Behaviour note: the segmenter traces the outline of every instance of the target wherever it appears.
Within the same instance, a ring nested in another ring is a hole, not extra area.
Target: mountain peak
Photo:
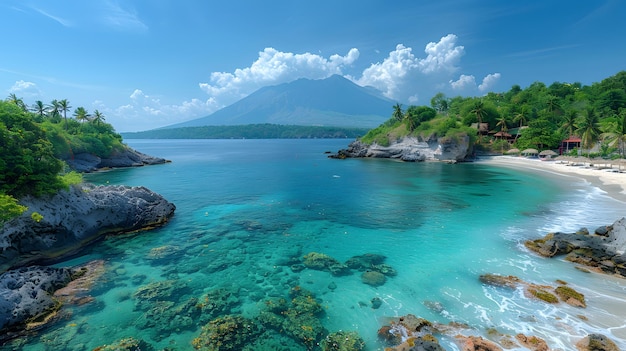
[[[327,78],[316,80],[301,78],[294,81],[273,86],[267,86],[260,89],[246,97],[206,117],[201,118],[166,127],[173,128],[214,125],[238,125],[271,123],[269,124],[327,126],[372,128],[378,126],[390,117],[394,102],[384,97],[376,90],[359,86],[341,75],[333,75]]]

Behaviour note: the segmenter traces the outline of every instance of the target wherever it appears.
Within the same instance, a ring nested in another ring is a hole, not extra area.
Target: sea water
[[[167,164],[102,172],[85,176],[88,181],[98,184],[119,184],[148,187],[178,206],[175,215],[166,226],[139,234],[108,239],[90,248],[84,255],[58,265],[73,265],[96,259],[105,260],[107,270],[90,293],[94,301],[85,305],[65,307],[63,321],[2,349],[45,350],[89,350],[130,336],[147,341],[157,349],[189,350],[202,325],[182,325],[178,328],[146,327],[146,311],[137,308],[136,293],[144,285],[165,280],[185,283],[186,289],[180,292],[180,301],[220,288],[234,292],[237,302],[233,312],[254,318],[269,298],[286,297],[294,287],[310,290],[324,307],[323,324],[328,331],[357,331],[366,343],[366,350],[383,350],[376,331],[393,317],[411,314],[439,323],[459,322],[471,328],[466,334],[487,335],[488,327],[509,335],[520,333],[544,338],[552,349],[575,350],[574,344],[588,333],[602,333],[626,349],[626,281],[578,270],[571,263],[555,258],[543,259],[524,249],[523,241],[538,238],[551,231],[575,231],[584,226],[590,228],[610,224],[625,215],[625,206],[582,179],[496,167],[478,163],[408,163],[379,159],[331,159],[324,153],[346,147],[351,140],[128,140],[129,145],[142,152],[172,160]],[[343,262],[354,256],[370,253],[386,255],[386,263],[398,272],[377,288],[363,283],[358,272],[344,277],[310,269],[294,270],[292,264],[310,252],[323,253]],[[582,309],[563,304],[551,305],[526,298],[521,290],[504,290],[480,284],[479,275],[487,273],[513,275],[532,283],[553,285],[560,279],[585,295],[589,307]],[[441,335],[440,343],[448,350],[458,349],[453,339]],[[373,297],[383,301],[377,310],[371,307]]]

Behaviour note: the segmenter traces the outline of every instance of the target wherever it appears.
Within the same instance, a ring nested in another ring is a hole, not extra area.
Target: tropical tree
[[[566,138],[574,135],[577,128],[578,112],[574,110],[568,110],[563,117],[561,125],[559,129],[564,135]]]
[[[520,129],[527,123],[529,119],[531,114],[531,110],[530,106],[524,104],[519,108],[518,112],[515,113],[513,117],[513,122],[518,123],[519,123],[519,128],[515,138],[515,142],[516,141],[520,134]]]
[[[483,122],[483,120],[487,115],[487,110],[486,110],[484,102],[481,100],[477,100],[474,104],[473,109],[469,112],[472,114],[476,117],[478,125],[477,126],[479,136],[479,140],[477,141],[481,142],[482,140],[481,126]]]
[[[82,123],[82,122],[86,122],[90,120],[90,116],[86,109],[85,108],[81,106],[76,108],[73,114],[76,120]]]
[[[438,113],[442,113],[444,114],[448,111],[449,105],[449,101],[444,94],[440,92],[441,93],[438,93],[431,99],[430,104],[431,102],[431,107],[435,109]]]
[[[100,111],[96,109],[92,117],[91,122],[95,123],[98,125],[99,125],[105,121],[105,117],[104,116]]]
[[[586,148],[589,156],[591,148],[596,140],[597,141],[599,134],[600,136],[599,122],[599,118],[597,113],[595,109],[588,107],[579,118],[577,126],[576,132],[581,138],[582,146]]]
[[[68,125],[67,122],[67,113],[71,108],[71,107],[67,99],[63,99],[63,100],[58,101],[59,107],[59,111],[63,113],[63,115],[65,123],[65,128],[66,130]]]
[[[626,155],[626,109],[620,109],[620,113],[610,125],[605,133],[603,133],[599,136],[604,140],[606,140],[608,145],[613,147],[617,146],[621,159]]]
[[[47,114],[48,110],[48,108],[42,101],[38,100],[36,100],[31,109],[34,112],[42,118],[43,118],[43,116]]]
[[[404,113],[403,113],[401,104],[397,103],[393,106],[393,112],[392,117],[393,119],[398,121],[402,121],[404,117]]]
[[[7,99],[7,101],[19,107],[22,111],[26,112],[29,110],[28,109],[24,102],[22,98],[18,98],[14,93],[10,93]]]
[[[51,118],[55,118],[59,116],[60,114],[60,107],[61,107],[58,100],[54,99],[55,100],[52,100],[50,105],[48,108],[49,113]]]
[[[501,115],[496,124],[497,127],[500,127],[500,131],[503,132],[507,132],[508,128],[507,127],[508,119],[505,114]]]

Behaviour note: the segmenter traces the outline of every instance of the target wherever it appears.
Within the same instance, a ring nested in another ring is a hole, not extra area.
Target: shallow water
[[[176,286],[169,298],[176,305],[220,288],[232,291],[232,312],[255,317],[268,298],[285,297],[294,286],[310,290],[324,307],[323,326],[329,331],[356,330],[365,341],[367,350],[383,349],[375,333],[392,316],[411,314],[442,323],[461,322],[472,327],[471,334],[486,335],[488,327],[509,334],[523,333],[544,338],[552,349],[575,350],[574,343],[589,333],[600,332],[626,348],[626,281],[578,271],[571,263],[536,257],[525,250],[521,242],[554,230],[569,231],[608,224],[623,216],[625,206],[583,180],[476,164],[406,163],[384,160],[359,159],[329,160],[323,152],[345,147],[350,140],[131,140],[127,143],[141,152],[170,159],[173,163],[87,175],[89,181],[100,184],[144,185],[177,205],[175,217],[164,227],[135,236],[109,239],[91,248],[87,254],[63,264],[68,265],[104,258],[108,271],[91,294],[96,301],[80,306],[70,306],[64,311],[68,317],[39,334],[10,347],[26,350],[90,350],[129,336],[143,339],[158,349],[188,350],[202,327],[183,319],[165,320],[141,307],[137,291],[151,282],[168,281]],[[295,260],[310,252],[321,252],[342,261],[368,253],[382,254],[398,274],[376,288],[362,283],[359,271],[345,277],[308,269],[297,272],[292,269]],[[477,278],[484,273],[510,274],[535,283],[553,284],[559,278],[587,296],[588,308],[580,309],[561,304],[554,306],[524,298],[522,291],[510,291],[483,286]],[[454,341],[442,336],[440,341],[448,351],[457,349]],[[383,302],[379,309],[371,308],[371,300],[378,296]]]

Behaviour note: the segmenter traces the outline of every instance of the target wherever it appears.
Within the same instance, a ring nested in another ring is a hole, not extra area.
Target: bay
[[[128,144],[139,151],[173,161],[163,165],[108,171],[86,175],[86,180],[99,184],[119,184],[148,187],[177,205],[176,214],[166,226],[136,235],[112,238],[92,247],[85,255],[61,264],[69,265],[103,258],[108,270],[91,295],[95,302],[65,308],[67,319],[17,344],[24,350],[89,350],[130,336],[143,339],[157,349],[188,350],[203,327],[182,317],[163,319],[168,310],[194,297],[200,298],[218,289],[230,292],[231,312],[253,318],[263,311],[268,299],[287,297],[293,288],[310,290],[323,307],[322,325],[330,332],[341,330],[357,331],[366,343],[366,350],[384,349],[376,331],[392,317],[411,314],[441,323],[456,322],[469,324],[473,334],[487,335],[489,327],[513,335],[520,332],[544,338],[552,349],[575,350],[574,343],[593,331],[607,335],[624,348],[626,310],[614,309],[626,301],[626,284],[620,280],[577,270],[571,263],[537,257],[523,248],[523,240],[537,238],[553,230],[568,231],[609,224],[623,216],[623,205],[586,181],[477,164],[409,163],[377,159],[330,160],[324,152],[346,147],[350,140],[128,140]],[[547,304],[525,298],[521,291],[504,291],[482,285],[477,278],[486,273],[513,275],[534,283],[553,284],[559,278],[585,294],[589,303],[586,309]],[[303,256],[311,252],[323,253],[343,262],[352,257],[372,253],[386,256],[385,263],[398,272],[379,287],[363,284],[360,272],[339,276],[298,266]],[[163,281],[179,284],[160,313],[141,307],[141,288]],[[451,338],[441,337],[441,343],[449,350],[459,349]],[[378,309],[371,308],[374,297],[383,301]]]

